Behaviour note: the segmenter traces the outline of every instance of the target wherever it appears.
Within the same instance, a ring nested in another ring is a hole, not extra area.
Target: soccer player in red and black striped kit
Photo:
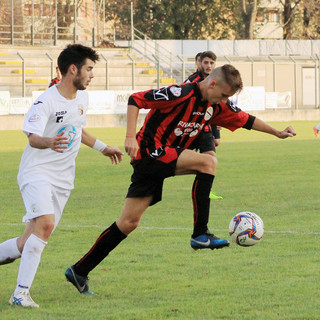
[[[203,129],[197,139],[196,148],[198,150],[202,153],[204,152],[215,155],[215,148],[219,145],[220,141],[220,129],[215,125],[207,124]],[[186,79],[184,83],[196,82],[200,82],[204,80],[210,73],[215,67],[217,57],[214,52],[210,51],[205,51],[200,53],[199,57],[201,63],[196,72],[195,72]]]
[[[196,55],[196,60],[197,70],[187,78],[184,82],[185,83],[195,82],[199,82],[205,79],[211,72],[215,67],[217,57],[216,56],[213,51],[205,51]],[[200,63],[198,66],[198,61],[200,61]]]
[[[147,208],[161,200],[164,179],[171,176],[179,175],[194,174],[195,178],[192,195],[194,216],[194,229],[191,238],[191,245],[192,249],[221,248],[229,245],[229,241],[215,236],[209,231],[208,226],[210,201],[209,195],[215,175],[217,162],[216,158],[210,155],[193,151],[193,145],[203,126],[209,123],[223,126],[233,131],[240,127],[262,131],[283,139],[295,135],[294,128],[288,127],[282,131],[277,130],[261,120],[239,109],[233,105],[217,104],[226,100],[242,88],[242,81],[239,72],[232,65],[224,65],[213,70],[207,78],[199,83],[193,83],[134,93],[129,98],[127,117],[127,130],[125,144],[125,150],[131,158],[133,173],[121,217],[116,221],[101,234],[88,252],[76,263],[67,269],[65,274],[67,279],[77,288],[80,293],[91,293],[88,288],[88,274],[117,246],[134,230],[138,227],[141,217]],[[151,109],[148,114],[140,131],[136,134],[136,125],[139,112],[142,108]]]

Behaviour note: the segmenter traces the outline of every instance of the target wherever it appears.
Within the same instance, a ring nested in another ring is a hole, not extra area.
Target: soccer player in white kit
[[[21,260],[17,280],[17,286],[9,301],[10,304],[26,307],[40,307],[32,299],[30,295],[30,289],[40,262],[41,255],[51,234],[58,224],[70,195],[70,191],[74,188],[75,168],[75,160],[79,150],[81,142],[99,151],[110,158],[112,163],[121,162],[123,154],[118,147],[108,146],[88,133],[84,128],[86,121],[86,114],[88,106],[88,95],[85,90],[93,77],[93,68],[99,56],[93,49],[77,44],[73,44],[66,47],[60,54],[58,58],[58,65],[62,75],[61,83],[48,88],[33,104],[25,117],[23,132],[27,135],[29,142],[23,153],[20,164],[18,176],[18,182],[26,210],[23,220],[26,224],[24,233],[19,237],[8,240],[0,244],[0,264],[10,263],[21,256]]]

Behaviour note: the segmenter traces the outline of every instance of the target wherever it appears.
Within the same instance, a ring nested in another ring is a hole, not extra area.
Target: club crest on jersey
[[[28,120],[28,122],[36,122],[40,121],[41,117],[40,119],[40,115],[36,114],[35,114],[31,116],[30,116]]]
[[[170,90],[172,94],[176,97],[182,96],[181,95],[181,91],[182,89],[178,87],[173,86],[169,88],[171,89]]]
[[[76,132],[77,134],[75,127],[69,124],[64,126],[56,133],[59,134],[62,132],[64,132],[63,136],[67,138],[69,140],[69,144],[66,146],[70,147],[74,141],[74,140],[76,136]]]
[[[154,99],[155,100],[169,100],[167,89],[168,88],[161,88],[163,89],[155,90],[153,91]]]
[[[204,118],[207,122],[213,115],[213,109],[210,105],[206,111]]]

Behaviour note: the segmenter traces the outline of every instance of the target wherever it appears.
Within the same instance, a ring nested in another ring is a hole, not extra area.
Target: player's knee
[[[127,235],[136,229],[139,225],[140,219],[120,219],[117,221],[117,225],[121,232]]]
[[[208,157],[203,158],[204,162],[202,166],[202,171],[205,173],[212,174],[214,175],[216,171],[216,166],[217,168],[218,161],[216,157],[216,156],[211,155]]]
[[[211,151],[204,152],[204,154],[207,154],[213,157],[216,157],[216,155],[215,151],[211,150]]]
[[[129,223],[129,227],[132,231],[134,230],[139,226],[140,220],[133,220],[135,221],[130,221]]]
[[[49,238],[54,228],[54,223],[46,223],[43,227],[44,238],[45,237],[47,239]]]
[[[54,229],[54,222],[48,221],[44,221],[46,222],[41,223],[41,227],[36,229],[34,233],[36,235],[43,240],[46,241],[48,240],[51,234]]]

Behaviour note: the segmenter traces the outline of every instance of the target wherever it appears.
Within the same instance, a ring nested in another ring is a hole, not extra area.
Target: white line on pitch
[[[266,233],[285,234],[295,234],[314,235],[320,235],[320,232],[303,232],[288,230],[265,230]],[[172,231],[177,230],[177,231],[181,230],[186,231],[192,231],[192,229],[190,228],[174,227],[152,227],[140,226],[139,229],[152,230],[165,230]],[[60,228],[70,228],[74,229],[79,228],[97,228],[102,229],[107,227],[108,226],[94,225],[65,225],[61,224],[57,227]],[[24,225],[23,223],[0,223],[0,226],[19,226]],[[213,229],[216,231],[221,232],[225,232],[229,230],[225,229]]]

